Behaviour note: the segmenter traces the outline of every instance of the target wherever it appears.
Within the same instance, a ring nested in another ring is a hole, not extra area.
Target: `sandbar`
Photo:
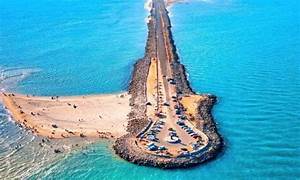
[[[82,137],[116,138],[126,134],[126,130],[128,119],[127,115],[130,111],[129,100],[130,96],[126,93],[117,94],[99,95],[70,96],[60,97],[57,96],[49,97],[26,95],[11,93],[1,93],[0,100],[4,105],[14,120],[21,125],[35,134],[51,138]]]

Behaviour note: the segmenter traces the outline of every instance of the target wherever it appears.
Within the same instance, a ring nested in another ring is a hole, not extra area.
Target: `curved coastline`
[[[148,30],[148,34],[147,43],[145,49],[145,56],[135,64],[129,89],[131,107],[131,111],[129,115],[129,122],[127,128],[128,134],[116,139],[115,143],[113,147],[116,153],[122,158],[130,162],[140,165],[157,167],[162,168],[184,168],[194,166],[212,159],[216,157],[221,152],[224,145],[223,139],[217,130],[211,111],[217,99],[216,95],[206,94],[197,95],[192,89],[186,75],[185,67],[180,63],[171,29],[171,23],[168,15],[168,11],[165,8],[165,16],[163,17],[165,20],[166,28],[165,32],[168,40],[167,45],[171,50],[172,66],[173,76],[176,81],[176,92],[184,96],[194,95],[203,97],[197,102],[196,125],[197,128],[202,130],[204,134],[208,137],[208,144],[196,154],[186,157],[166,157],[158,155],[154,155],[146,152],[137,145],[137,141],[135,140],[139,132],[146,128],[150,122],[147,118],[146,113],[147,109],[146,104],[147,100],[146,89],[147,87],[146,80],[150,66],[151,56],[155,56],[155,16],[156,16],[153,5],[149,15]]]

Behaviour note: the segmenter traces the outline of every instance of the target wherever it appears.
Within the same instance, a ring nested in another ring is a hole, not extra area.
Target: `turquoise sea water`
[[[137,58],[142,56],[147,32],[145,24],[145,18],[147,13],[144,9],[144,2],[133,0],[128,1],[114,0],[109,1],[101,0],[90,0],[86,2],[79,0],[61,0],[57,1],[49,0],[17,0],[7,1],[1,0],[1,35],[1,51],[0,56],[2,69],[12,68],[16,67],[26,72],[30,69],[36,70],[31,76],[17,86],[16,90],[19,91],[33,94],[48,95],[58,94],[63,95],[93,93],[107,93],[116,92],[126,89],[132,68],[132,64],[136,61]],[[128,18],[128,12],[130,12],[130,18]]]
[[[300,177],[300,38],[300,1],[296,0],[208,0],[204,1],[195,0],[172,6],[170,10],[175,40],[182,63],[186,66],[191,84],[195,91],[213,93],[220,99],[213,111],[221,133],[225,137],[226,147],[223,154],[215,160],[192,169],[176,170],[165,170],[136,166],[120,159],[111,152],[110,143],[100,143],[94,144],[85,149],[42,167],[26,175],[32,179],[40,178],[51,179],[81,179],[85,178],[96,179],[296,179]],[[48,1],[33,1],[29,4],[25,1],[13,0],[9,2],[1,1],[1,34],[0,64],[3,69],[14,67],[21,68],[21,73],[35,71],[19,84],[14,90],[45,95],[52,94],[77,94],[121,91],[125,89],[135,60],[143,55],[146,32],[144,19],[147,13],[143,8],[145,2],[136,0],[122,1],[82,1],[78,0]],[[9,122],[2,117],[0,131],[1,143],[15,141],[13,137],[9,138],[7,130],[16,131]],[[0,148],[0,156],[10,150]],[[12,74],[18,74],[20,70],[8,71]],[[4,171],[0,165],[0,173]]]

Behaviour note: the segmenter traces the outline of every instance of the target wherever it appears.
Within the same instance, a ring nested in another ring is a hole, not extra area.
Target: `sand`
[[[182,97],[182,100],[180,101],[182,105],[186,108],[186,114],[195,116],[197,113],[197,109],[199,105],[199,101],[204,99],[204,97],[200,95],[190,95],[188,96]]]
[[[155,114],[157,106],[157,61],[154,57],[153,59],[152,57],[151,62],[149,69],[147,80],[147,102],[152,104],[147,106],[147,116],[152,118],[153,114]]]
[[[91,137],[114,138],[119,137],[127,133],[126,130],[128,120],[127,116],[130,110],[129,101],[130,96],[126,93],[121,94],[101,95],[80,96],[58,97],[47,97],[29,96],[18,94],[4,93],[0,95],[0,99],[11,115],[17,122],[38,135],[50,138],[62,138],[78,136],[83,137]]]

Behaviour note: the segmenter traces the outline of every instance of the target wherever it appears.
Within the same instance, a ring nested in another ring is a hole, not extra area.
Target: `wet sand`
[[[14,120],[35,134],[46,137],[51,138],[82,137],[116,138],[126,134],[126,129],[128,120],[127,116],[130,110],[129,101],[130,96],[126,93],[121,94],[101,95],[80,96],[58,97],[49,97],[29,96],[18,94],[4,93],[0,95],[0,100],[10,113]]]

